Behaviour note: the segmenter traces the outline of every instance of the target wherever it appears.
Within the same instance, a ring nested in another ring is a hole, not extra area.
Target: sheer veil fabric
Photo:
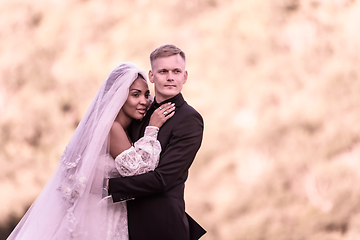
[[[112,202],[105,198],[106,193],[103,188],[103,180],[108,174],[106,162],[109,157],[109,132],[113,122],[127,98],[130,86],[140,73],[146,80],[146,73],[133,63],[125,62],[118,65],[109,75],[98,91],[96,95],[69,142],[52,176],[41,193],[8,238],[8,240],[32,240],[36,239],[47,240],[84,239],[88,240],[97,239],[106,239],[107,234],[106,217],[106,210]]]

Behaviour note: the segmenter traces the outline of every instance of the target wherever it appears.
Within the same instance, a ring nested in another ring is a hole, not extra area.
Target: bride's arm
[[[158,163],[161,150],[161,146],[159,141],[157,140],[158,128],[151,126],[146,127],[144,136],[134,143],[134,146],[132,146],[121,153],[115,158],[115,166],[119,173],[123,176],[130,176],[137,175],[148,172],[155,169]]]
[[[131,145],[124,130],[118,122],[114,122],[110,132],[110,154],[115,160],[115,165],[117,169],[122,176],[129,176],[141,174],[155,169],[158,163],[161,150],[160,142],[157,139],[157,135],[160,127],[170,118],[174,115],[175,108],[173,104],[164,104],[152,114],[149,124],[145,131],[144,136],[134,143],[134,146]],[[165,115],[164,112],[170,113]]]

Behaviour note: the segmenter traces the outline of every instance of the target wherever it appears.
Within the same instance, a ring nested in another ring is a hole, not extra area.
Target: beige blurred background
[[[203,115],[205,122],[204,141],[190,172],[186,187],[187,210],[208,232],[202,240],[360,240],[360,67],[360,2],[355,0],[251,0],[247,1],[227,0],[46,0],[0,0],[0,239],[4,239],[38,195],[54,169],[67,143],[96,92],[111,70],[121,61],[133,61],[147,71],[150,67],[148,58],[151,51],[162,44],[174,43],[187,53],[188,82],[184,86],[183,93],[188,102]]]

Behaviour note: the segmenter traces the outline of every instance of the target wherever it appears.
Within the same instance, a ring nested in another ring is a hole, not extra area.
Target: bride
[[[174,108],[172,104],[165,104],[156,110],[152,115],[149,125],[146,129],[144,136],[132,145],[127,136],[126,129],[133,119],[142,119],[146,113],[150,103],[150,97],[145,72],[132,63],[126,62],[118,65],[109,75],[98,91],[90,106],[78,126],[68,144],[58,164],[57,168],[41,193],[10,235],[7,240],[54,240],[77,239],[94,240],[103,239],[112,240],[119,239],[128,240],[127,215],[125,202],[113,203],[112,198],[108,195],[106,186],[108,178],[141,174],[155,169],[158,163],[161,147],[157,139],[158,130],[174,113]]]

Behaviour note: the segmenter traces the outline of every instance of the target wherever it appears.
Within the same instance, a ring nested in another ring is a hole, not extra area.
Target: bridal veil
[[[103,181],[106,175],[104,160],[109,156],[108,150],[109,146],[108,137],[111,126],[117,115],[127,98],[130,86],[139,75],[146,79],[145,72],[132,63],[126,62],[118,65],[109,75],[100,88],[69,142],[52,176],[41,193],[8,238],[8,240],[32,240],[36,239],[41,240],[90,239],[101,239],[107,226],[103,226],[106,209],[106,201],[101,201],[106,194],[103,188]]]

